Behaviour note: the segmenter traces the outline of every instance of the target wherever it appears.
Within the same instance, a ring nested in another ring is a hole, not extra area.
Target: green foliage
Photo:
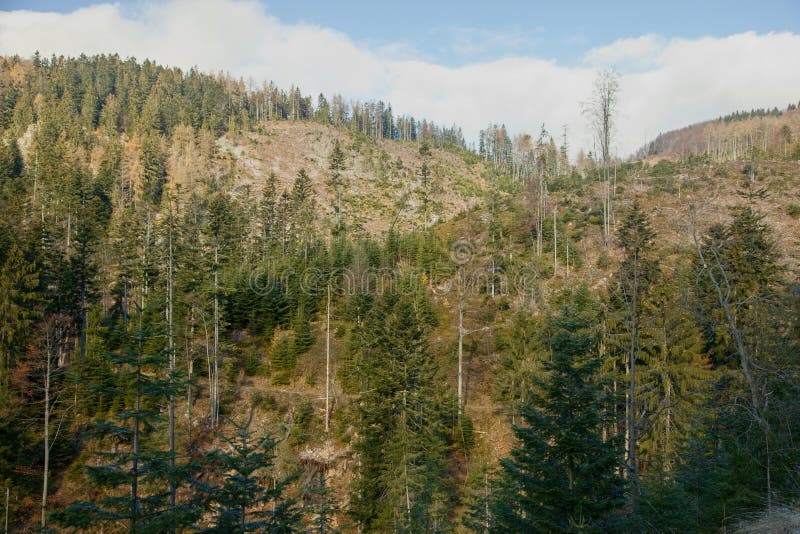
[[[296,447],[309,441],[314,434],[316,419],[314,409],[311,403],[302,400],[296,407],[293,414],[293,422],[289,436],[289,443],[292,447]]]
[[[729,224],[712,226],[700,245],[705,261],[697,260],[697,312],[711,360],[719,376],[715,389],[714,415],[721,421],[713,437],[723,442],[727,450],[729,470],[722,479],[741,497],[730,505],[739,513],[752,511],[766,498],[791,498],[798,494],[793,478],[785,476],[787,465],[795,465],[797,454],[794,448],[779,446],[798,430],[795,405],[797,366],[786,359],[797,336],[789,335],[793,306],[784,296],[783,268],[770,229],[763,221],[763,216],[749,205],[734,207]]]
[[[342,149],[338,137],[335,141],[328,160],[331,176],[328,184],[333,190],[334,196],[333,206],[335,217],[334,228],[332,228],[332,235],[337,236],[344,230],[344,224],[342,220],[341,205],[342,187],[343,185],[341,177],[341,173],[345,168],[345,155]]]
[[[358,333],[359,381],[365,389],[356,411],[356,426],[359,437],[353,446],[361,461],[354,486],[350,513],[357,524],[366,531],[375,532],[393,529],[406,532],[446,530],[449,522],[450,489],[445,475],[451,443],[449,403],[435,385],[436,368],[425,339],[426,319],[421,317],[412,297],[390,293],[384,295],[371,309]]]
[[[526,395],[530,390],[531,380],[541,373],[544,360],[549,358],[549,350],[544,343],[545,325],[542,317],[532,315],[529,311],[521,310],[514,315],[511,327],[508,332],[498,331],[495,337],[496,348],[500,353],[499,366],[495,381],[495,393],[499,399],[513,406],[520,402],[527,402]]]
[[[638,386],[642,404],[649,410],[641,422],[642,432],[640,443],[641,461],[652,472],[670,472],[680,460],[680,448],[700,430],[696,424],[699,408],[704,405],[710,382],[710,363],[703,351],[703,338],[699,328],[691,313],[687,295],[681,293],[681,288],[688,287],[686,273],[676,273],[675,278],[656,287],[643,303],[639,381]]]
[[[11,249],[3,252],[5,260],[0,268],[0,358],[0,402],[7,401],[9,382],[9,374],[19,353],[24,349],[24,344],[30,333],[31,327],[37,315],[36,310],[38,302],[37,288],[39,280],[35,267],[24,259],[22,252],[13,244]]]
[[[475,440],[474,425],[471,417],[466,414],[461,414],[456,423],[454,433],[456,438],[454,438],[456,449],[465,455],[471,452],[475,445]]]
[[[544,363],[545,377],[535,379],[529,401],[520,407],[520,414],[525,424],[513,428],[519,444],[501,463],[502,470],[488,499],[490,514],[489,525],[482,525],[485,515],[481,502],[472,508],[470,525],[477,531],[486,529],[490,532],[572,532],[578,530],[602,530],[614,528],[615,518],[623,503],[625,482],[618,474],[622,450],[619,436],[603,439],[601,428],[612,423],[610,408],[613,401],[595,379],[600,363],[596,353],[598,338],[596,326],[598,311],[586,288],[581,288],[564,302],[560,313],[549,318],[552,359]]]
[[[221,479],[220,483],[207,489],[208,507],[212,515],[211,526],[201,526],[198,531],[209,533],[243,533],[247,532],[288,533],[298,531],[300,515],[294,501],[284,496],[292,477],[273,482],[268,475],[273,462],[276,443],[269,435],[255,437],[250,430],[253,414],[252,410],[247,422],[241,425],[230,421],[236,431],[232,437],[221,436],[228,450],[217,449],[207,454],[207,462]]]
[[[652,257],[652,252],[655,247],[655,241],[656,235],[651,228],[649,219],[639,203],[635,201],[630,211],[626,216],[618,235],[618,243],[624,255],[617,276],[623,295],[633,296],[635,291],[639,291],[643,294],[654,284],[660,274],[657,261]]]
[[[165,155],[161,147],[161,138],[154,135],[145,135],[142,141],[141,156],[143,171],[143,184],[142,195],[144,201],[157,205],[161,202],[161,197],[167,174]]]
[[[730,291],[729,302],[736,304],[733,318],[739,327],[748,330],[748,342],[758,344],[766,339],[758,328],[761,323],[758,318],[763,318],[774,303],[782,269],[778,262],[778,254],[769,229],[763,222],[763,216],[749,206],[741,206],[733,209],[733,217],[728,225],[715,225],[710,228],[702,244],[708,264],[697,266],[699,285],[699,318],[702,324],[708,348],[713,350],[712,360],[719,364],[729,360],[727,355],[732,353],[730,333],[726,333],[726,326],[718,305],[716,292],[704,270],[709,269],[724,284],[723,291]]]
[[[292,359],[296,362],[297,357],[308,351],[313,343],[314,339],[310,329],[309,318],[305,308],[302,304],[297,310],[294,318],[291,323],[291,327],[293,332],[291,348],[292,354]]]
[[[169,501],[169,483],[179,486],[193,485],[195,481],[193,475],[194,467],[189,462],[172,466],[169,453],[159,448],[153,437],[162,419],[154,407],[168,398],[171,392],[176,392],[177,383],[163,379],[153,373],[163,362],[163,353],[148,348],[157,336],[151,326],[143,321],[146,309],[137,312],[139,327],[123,332],[123,343],[119,351],[106,356],[119,371],[110,387],[104,384],[86,384],[89,389],[107,389],[107,395],[125,400],[113,419],[96,419],[92,426],[92,434],[98,441],[111,446],[111,450],[97,455],[109,462],[84,466],[87,480],[102,493],[95,501],[78,500],[62,510],[53,513],[51,519],[65,527],[85,529],[100,524],[125,524],[130,532],[160,532],[187,526],[199,518],[202,510],[195,499],[190,498],[174,505]]]
[[[288,384],[290,380],[291,374],[296,364],[296,357],[292,349],[293,342],[291,336],[287,335],[276,336],[270,352],[270,367],[272,374],[272,382],[275,384]]]
[[[261,371],[261,362],[259,352],[257,348],[255,349],[251,348],[250,350],[246,350],[242,362],[242,366],[245,376],[256,376]]]
[[[324,473],[320,472],[315,478],[315,484],[310,491],[311,495],[311,505],[315,514],[311,523],[311,528],[308,532],[315,534],[337,534],[339,531],[333,525],[335,506],[327,484]]]
[[[673,175],[677,172],[675,163],[667,159],[660,159],[650,170],[651,176],[660,177],[664,177]]]
[[[595,155],[584,159],[581,173],[568,164],[566,135],[561,146],[543,129],[537,140],[493,125],[481,133],[479,153],[464,151],[460,130],[394,115],[384,102],[345,104],[341,97],[318,96],[316,109],[298,88],[247,88],[241,81],[111,56],[31,59],[0,58],[0,474],[0,487],[12,487],[11,518],[24,517],[41,488],[41,370],[36,367],[43,326],[55,317],[64,323],[54,404],[59,436],[51,444],[51,489],[69,472],[82,492],[77,503],[56,514],[65,528],[155,531],[208,528],[218,531],[302,529],[331,532],[335,503],[352,503],[335,516],[364,531],[422,532],[453,531],[458,495],[467,484],[480,496],[472,525],[480,529],[497,517],[497,525],[541,518],[536,530],[635,528],[615,521],[620,485],[609,466],[622,460],[623,400],[607,398],[626,381],[624,360],[636,363],[635,435],[640,459],[638,529],[713,532],[764,506],[768,473],[774,502],[797,498],[798,364],[800,294],[768,228],[754,207],[764,196],[748,184],[748,206],[735,209],[730,220],[709,229],[701,243],[708,263],[695,262],[692,274],[676,268],[690,256],[680,243],[658,244],[646,218],[649,205],[634,204],[617,227],[621,254],[599,252],[600,277],[581,263],[598,252],[591,247],[603,212],[575,202],[601,184]],[[291,423],[286,445],[297,447],[322,437],[317,403],[276,401],[259,380],[263,371],[275,385],[320,386],[321,349],[313,344],[329,283],[333,288],[333,368],[336,399],[331,440],[351,443],[358,465],[351,496],[336,495],[320,472],[309,485],[291,480],[269,484],[275,444],[241,428],[216,452],[206,477],[181,454],[203,459],[214,435],[197,413],[212,394],[205,372],[220,364],[222,411],[234,412],[249,394],[262,411],[265,425],[280,417]],[[469,397],[493,394],[492,415],[524,405],[516,433],[523,443],[506,461],[497,479],[475,474],[491,435],[484,435],[489,411],[460,413],[436,364],[452,366],[452,296],[440,292],[458,273],[447,251],[453,236],[472,238],[471,264],[483,281],[466,303],[491,328],[495,351],[473,352],[467,372]],[[270,175],[251,188],[239,180],[247,165],[219,147],[242,142],[253,125],[265,136],[279,135],[263,121],[314,120],[340,128],[327,159],[335,225],[322,216],[311,174],[302,171],[282,190],[286,177]],[[352,154],[387,187],[409,190],[429,217],[425,227],[408,231],[401,216],[382,237],[367,236],[356,213],[342,213],[338,203]],[[723,191],[738,175],[704,155],[655,164],[619,163],[617,193],[647,186],[652,201],[711,180]],[[731,330],[707,273],[724,278],[736,325],[754,365],[755,386],[767,400],[763,425],[755,425]],[[562,266],[569,242],[572,273],[552,269],[552,218],[543,220],[544,256],[532,253],[532,183],[547,183],[550,207],[558,207],[558,258]],[[442,175],[477,203],[453,221],[432,224]],[[577,284],[586,273],[609,300],[601,315],[584,292],[551,299],[558,286]],[[309,516],[301,527],[288,507],[283,518],[261,515],[295,489],[307,499]],[[176,469],[166,451],[168,398],[179,392],[177,413],[191,415],[187,425],[179,415]],[[481,163],[486,192],[452,175],[442,148],[470,165]],[[415,142],[422,166],[391,157],[381,139]],[[794,178],[788,166],[777,167],[775,181],[760,163],[763,183],[790,193]],[[515,277],[536,277],[528,295],[495,294]],[[180,387],[168,379],[168,345],[174,344]],[[793,158],[800,147],[781,129],[782,157]],[[175,508],[168,502],[170,481],[181,485]],[[166,334],[168,290],[171,295],[172,337]],[[572,462],[577,477],[571,491],[564,466]],[[619,257],[621,266],[607,285],[601,281]],[[129,316],[130,302],[145,302],[147,308]],[[790,203],[783,216],[800,217],[800,209]],[[67,469],[87,456],[90,469]]]
[[[0,138],[0,185],[4,185],[6,182],[17,179],[22,175],[23,169],[23,161],[16,139]]]
[[[753,482],[758,479],[757,471],[747,458],[748,451],[742,448],[743,442],[736,438],[728,424],[733,422],[735,427],[742,423],[738,416],[730,417],[731,413],[720,418],[716,398],[702,405],[703,414],[695,421],[705,432],[688,440],[680,449],[681,462],[676,465],[676,469],[661,477],[651,477],[644,481],[643,499],[645,503],[641,508],[641,520],[644,525],[657,525],[662,529],[673,531],[715,532],[733,525],[742,514],[759,508],[762,502],[758,485]]]

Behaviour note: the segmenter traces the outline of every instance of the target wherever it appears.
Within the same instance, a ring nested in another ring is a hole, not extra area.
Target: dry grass
[[[386,230],[396,217],[400,227],[411,228],[423,219],[419,209],[420,190],[419,171],[422,163],[417,142],[406,142],[367,139],[348,131],[308,121],[273,121],[261,124],[259,132],[246,132],[236,136],[229,134],[216,141],[220,152],[233,154],[237,160],[237,186],[249,185],[254,194],[259,194],[267,176],[275,172],[278,190],[290,189],[298,172],[304,168],[312,182],[322,226],[331,222],[333,214],[333,193],[326,183],[329,178],[328,161],[335,139],[339,140],[346,156],[346,167],[342,175],[344,185],[342,210],[347,225],[361,227],[365,233],[375,235]],[[434,148],[430,165],[432,170],[432,204],[439,207],[431,214],[433,218],[446,220],[476,204],[479,199],[469,196],[458,184],[472,183],[478,191],[485,186],[481,178],[482,164],[468,165],[460,155]]]
[[[639,180],[622,184],[612,203],[616,218],[614,227],[618,228],[629,205],[637,198],[650,217],[652,225],[658,236],[660,249],[672,250],[692,247],[690,212],[693,206],[696,211],[698,234],[702,235],[712,224],[729,222],[732,208],[749,202],[741,193],[746,176],[742,173],[745,163],[740,161],[693,167],[666,178],[643,175]],[[758,175],[754,189],[766,191],[764,198],[756,198],[751,201],[754,208],[765,215],[765,221],[773,230],[772,236],[789,273],[797,273],[800,263],[800,223],[789,215],[791,204],[800,205],[800,161],[760,161],[757,168]],[[600,205],[601,183],[593,184],[592,195],[595,199],[583,199],[594,205]],[[671,184],[669,188],[664,186],[665,181]]]

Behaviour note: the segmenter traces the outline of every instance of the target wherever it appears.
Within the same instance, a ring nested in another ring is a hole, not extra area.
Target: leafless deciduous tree
[[[612,216],[611,205],[611,192],[609,166],[611,159],[611,149],[616,127],[616,114],[618,102],[619,86],[619,75],[612,70],[604,70],[597,75],[590,100],[582,104],[583,112],[588,119],[600,151],[599,155],[602,166],[604,180],[603,203],[603,232],[604,242],[608,247]]]

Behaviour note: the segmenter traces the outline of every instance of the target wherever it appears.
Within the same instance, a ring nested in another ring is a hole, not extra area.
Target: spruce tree
[[[293,350],[293,337],[284,333],[280,333],[275,336],[272,344],[269,356],[272,379],[272,384],[284,385],[290,382],[292,372],[296,364],[296,356]]]
[[[341,173],[345,167],[345,155],[337,138],[334,142],[334,145],[329,156],[329,168],[331,175],[329,183],[333,190],[334,196],[334,210],[335,218],[334,227],[331,233],[335,236],[339,235],[343,229],[342,215],[341,210],[342,184]]]
[[[0,137],[0,186],[21,176],[23,171],[23,162],[16,139],[5,137]]]
[[[656,233],[651,228],[649,218],[637,200],[635,200],[618,233],[618,244],[623,254],[611,293],[612,308],[618,321],[621,336],[624,340],[624,358],[628,384],[625,425],[627,440],[627,474],[632,483],[631,503],[636,507],[637,483],[639,464],[637,457],[639,426],[637,422],[640,405],[637,396],[639,389],[637,374],[637,365],[640,359],[642,344],[642,327],[643,303],[646,297],[660,276],[660,269],[654,255]]]
[[[316,476],[316,483],[311,492],[313,510],[315,514],[312,519],[310,532],[317,534],[338,534],[339,530],[335,528],[334,524],[335,508],[333,498],[326,480],[326,476],[324,472],[320,471]]]
[[[0,267],[0,404],[7,400],[9,376],[17,356],[22,353],[25,341],[29,334],[36,316],[37,301],[39,297],[36,290],[39,283],[39,277],[33,265],[26,261],[21,251],[16,245],[12,245],[11,249],[4,252],[5,260]]]
[[[543,347],[544,321],[542,316],[532,316],[530,310],[521,310],[515,314],[508,332],[499,331],[495,338],[496,347],[500,355],[498,372],[495,377],[495,393],[498,399],[514,405],[521,401],[526,401],[525,396],[530,390],[530,379],[541,371],[542,361],[544,352]]]
[[[796,464],[797,456],[793,449],[781,446],[797,431],[797,419],[789,416],[796,402],[797,363],[783,356],[792,350],[787,343],[787,330],[791,309],[785,308],[783,274],[780,258],[770,227],[763,222],[764,216],[748,204],[734,208],[729,224],[712,226],[702,242],[696,237],[698,311],[714,367],[726,371],[715,389],[717,415],[726,423],[721,434],[734,445],[729,449],[737,466],[729,483],[738,484],[744,496],[760,486],[765,492],[750,494],[749,502],[742,503],[742,510],[754,507],[763,499],[769,509],[775,497],[784,493],[796,495],[796,484],[786,478],[787,466]]]
[[[597,308],[585,288],[581,288],[567,302],[559,314],[548,319],[552,333],[550,338],[551,360],[544,363],[545,376],[535,380],[535,386],[529,394],[530,401],[519,408],[524,424],[513,428],[518,444],[501,463],[502,470],[489,497],[490,522],[485,526],[484,506],[480,503],[471,509],[472,528],[494,532],[571,532],[580,530],[595,531],[608,530],[615,522],[615,514],[624,502],[625,481],[618,474],[622,452],[619,436],[603,440],[601,426],[609,421],[611,400],[595,378],[600,362],[597,356]]]
[[[310,329],[309,322],[310,318],[306,308],[305,303],[301,301],[291,322],[291,327],[293,332],[291,349],[294,362],[302,354],[309,350],[313,343],[314,339]]]
[[[369,532],[383,532],[391,530],[402,532],[436,532],[448,529],[450,493],[446,477],[447,459],[452,446],[452,402],[435,386],[436,367],[427,345],[425,334],[430,320],[424,317],[425,306],[416,304],[416,296],[405,291],[402,296],[393,293],[385,294],[371,309],[358,333],[358,381],[363,389],[356,411],[356,426],[359,436],[353,447],[359,456],[359,469],[352,493],[350,514],[362,530]]]
[[[710,363],[704,350],[702,335],[689,306],[686,291],[681,289],[689,286],[686,273],[678,273],[655,288],[642,304],[642,350],[640,354],[642,365],[639,382],[641,402],[648,409],[643,420],[640,445],[642,463],[652,470],[661,470],[666,474],[678,463],[680,448],[700,431],[694,423],[700,409],[707,397],[710,384]]]
[[[210,452],[206,457],[211,466],[220,473],[221,480],[219,484],[208,489],[208,505],[213,517],[211,527],[200,527],[201,532],[234,534],[251,532],[283,534],[297,531],[300,515],[293,499],[283,496],[292,477],[274,483],[267,475],[267,471],[272,465],[276,441],[267,435],[255,437],[250,429],[253,417],[252,410],[247,422],[241,425],[231,422],[235,430],[233,437],[221,436],[228,450],[218,449]]]
[[[110,451],[97,453],[102,463],[85,466],[87,479],[94,488],[102,491],[94,501],[77,500],[63,510],[52,513],[52,519],[65,527],[85,529],[100,525],[123,525],[131,533],[166,532],[190,525],[197,520],[202,510],[197,501],[193,498],[174,505],[170,503],[170,482],[183,486],[194,483],[191,463],[172,466],[169,452],[161,448],[157,439],[157,432],[162,426],[162,417],[157,407],[167,402],[176,384],[159,376],[165,360],[164,353],[153,346],[163,335],[143,320],[147,310],[139,309],[137,313],[137,326],[123,333],[123,346],[119,351],[106,356],[117,369],[116,383],[111,387],[101,384],[87,384],[89,390],[104,390],[104,394],[123,399],[124,405],[115,415],[115,419],[96,419],[92,425],[91,435],[101,444],[110,446]]]

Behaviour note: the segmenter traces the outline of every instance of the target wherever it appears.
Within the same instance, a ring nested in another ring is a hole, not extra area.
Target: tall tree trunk
[[[463,411],[463,342],[464,334],[463,319],[464,313],[463,290],[460,298],[459,307],[458,342],[458,348],[457,393],[458,412],[459,422],[460,422]]]
[[[555,207],[553,209],[553,251],[554,271],[553,275],[555,276],[557,272],[557,211]]]
[[[187,387],[187,410],[186,414],[187,420],[187,442],[191,444],[193,395],[192,384],[194,361],[193,347],[194,331],[194,325],[193,308],[191,309],[189,322],[191,323],[189,337],[186,341]]]
[[[218,423],[219,405],[219,331],[220,327],[219,322],[219,282],[218,278],[219,270],[219,260],[218,256],[219,246],[216,244],[214,254],[214,297],[213,310],[214,316],[213,349],[213,356],[212,391],[213,397],[211,405],[212,408],[211,421],[212,428],[217,428]]]
[[[324,429],[325,433],[329,433],[330,415],[330,328],[331,306],[331,288],[329,282],[327,289],[326,322],[326,367],[325,390],[325,414]]]
[[[173,219],[171,205],[169,211],[168,244],[167,310],[169,368],[169,382],[170,386],[169,399],[169,434],[168,438],[169,444],[169,457],[170,473],[169,477],[170,487],[170,506],[173,511],[176,505],[175,456],[175,411],[174,380],[176,359],[174,333],[173,300]]]
[[[41,524],[42,532],[47,532],[47,502],[49,483],[49,458],[50,444],[49,431],[50,409],[50,388],[51,372],[52,352],[51,339],[49,333],[47,333],[46,348],[46,361],[44,391],[44,426],[43,430],[44,444],[44,459],[43,480],[41,510]]]
[[[133,441],[131,478],[131,507],[130,532],[134,533],[138,531],[137,522],[139,507],[138,498],[139,466],[139,441],[141,398],[142,366],[141,360],[143,351],[143,308],[139,314],[139,325],[136,367],[136,386],[134,416]]]

